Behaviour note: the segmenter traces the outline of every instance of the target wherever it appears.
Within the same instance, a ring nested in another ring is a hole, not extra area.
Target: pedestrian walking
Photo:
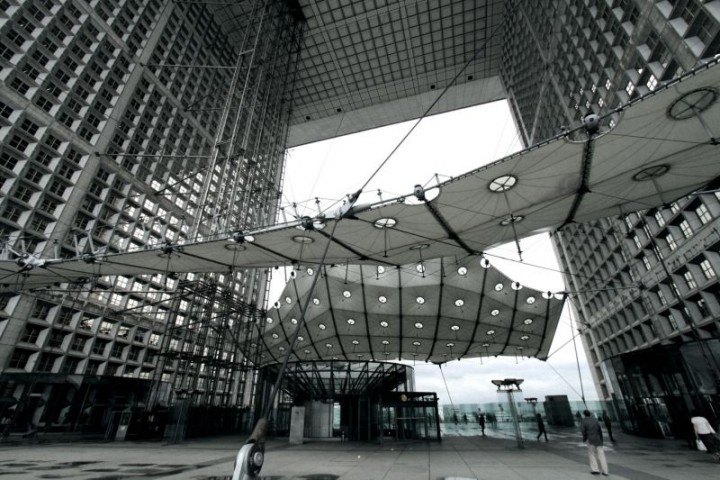
[[[601,474],[605,476],[609,476],[609,472],[604,450],[602,430],[598,421],[592,417],[590,411],[586,410],[583,412],[584,417],[581,421],[581,429],[583,442],[587,442],[589,459],[591,471],[592,475],[597,475]]]
[[[612,421],[607,412],[607,411],[603,410],[602,417],[604,423],[610,439],[612,443],[616,442],[616,441],[613,436],[612,431]]]
[[[481,429],[482,435],[485,436],[485,431],[486,419],[484,414],[480,414],[478,417],[478,422]]]
[[[720,460],[720,447],[718,439],[715,436],[715,431],[712,426],[706,418],[700,415],[699,411],[693,411],[691,420],[697,440],[703,444],[709,453],[713,454],[716,459]]]
[[[469,423],[468,422],[467,414],[463,414],[463,423],[465,424]]]
[[[543,419],[541,414],[537,412],[536,417],[537,425],[539,433],[538,434],[536,438],[539,442],[541,437],[543,434],[545,437],[545,441],[548,442],[548,439]]]

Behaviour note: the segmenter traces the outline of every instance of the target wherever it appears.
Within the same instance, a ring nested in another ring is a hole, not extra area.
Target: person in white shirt
[[[720,461],[720,448],[718,440],[715,436],[715,431],[712,426],[706,418],[700,415],[698,411],[693,411],[691,420],[696,436],[706,447],[709,453],[713,454]]]

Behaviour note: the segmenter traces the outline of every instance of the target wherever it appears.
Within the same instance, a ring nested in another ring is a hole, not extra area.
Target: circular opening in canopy
[[[489,183],[488,188],[493,192],[499,193],[507,191],[513,188],[516,185],[518,178],[512,175],[504,175],[494,179]]]
[[[374,226],[381,229],[388,228],[394,228],[397,224],[397,220],[393,218],[389,217],[385,217],[383,218],[378,219],[374,222]]]
[[[305,244],[310,244],[314,242],[314,239],[310,237],[304,236],[294,236],[293,239],[296,243]]]
[[[632,177],[634,181],[640,182],[649,181],[660,177],[666,174],[671,168],[667,165],[656,165],[641,170]]]
[[[504,219],[500,222],[500,225],[505,226],[512,225],[510,224],[521,222],[524,218],[524,216],[520,216],[510,215],[510,216]]]

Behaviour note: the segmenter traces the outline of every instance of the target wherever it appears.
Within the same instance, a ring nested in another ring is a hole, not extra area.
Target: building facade
[[[207,5],[197,2],[169,2],[161,0],[2,0],[0,8],[0,238],[5,260],[27,255],[49,258],[91,256],[98,251],[121,252],[159,244],[177,245],[225,231],[274,223],[282,178],[287,121],[300,29],[286,2],[266,1],[253,3],[234,33],[242,39],[232,42]],[[265,302],[267,272],[172,276],[157,270],[141,277],[105,276],[99,264],[96,275],[81,284],[66,284],[59,272],[58,287],[0,298],[0,431],[111,431],[118,411],[169,403],[176,395],[191,396],[197,404],[219,407],[243,406],[252,392],[239,338]]]
[[[561,264],[570,296],[600,399],[614,401],[627,431],[656,436],[685,436],[690,411],[697,409],[716,419],[720,418],[720,299],[717,279],[720,215],[720,194],[710,188],[709,193],[693,195],[662,208],[640,211],[581,225],[572,224],[551,235]],[[523,2],[514,12],[505,42],[503,78],[520,133],[526,144],[535,143],[560,132],[564,126],[575,126],[589,113],[601,114],[646,92],[720,53],[720,2],[693,0],[654,1],[646,0],[568,1]]]

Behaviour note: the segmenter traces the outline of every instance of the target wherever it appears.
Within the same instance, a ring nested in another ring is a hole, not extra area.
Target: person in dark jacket
[[[581,429],[583,442],[587,442],[590,466],[592,475],[598,475],[601,473],[605,476],[609,475],[608,467],[604,451],[602,430],[598,421],[592,417],[590,411],[586,410],[583,412],[584,417],[581,422]]]
[[[481,429],[482,435],[485,435],[485,433],[486,419],[484,414],[479,414],[478,417],[478,422]]]
[[[536,417],[537,425],[539,433],[538,434],[536,438],[538,442],[543,434],[547,443],[548,439],[543,419],[541,414],[537,412]]]
[[[609,438],[610,438],[611,442],[616,442],[616,441],[613,436],[612,431],[612,421],[607,412],[607,411],[603,410],[603,413],[602,418],[607,430]]]

